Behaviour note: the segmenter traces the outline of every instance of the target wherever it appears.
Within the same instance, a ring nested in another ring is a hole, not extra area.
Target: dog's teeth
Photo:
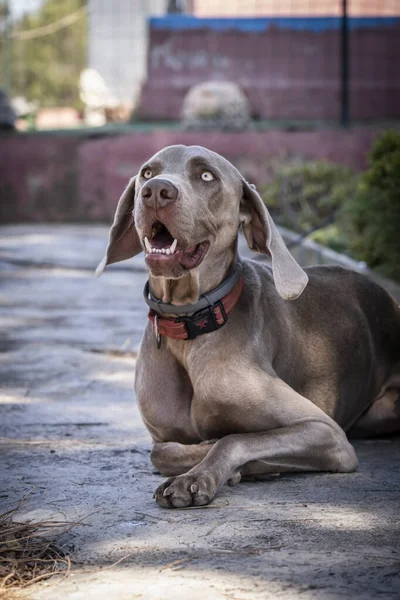
[[[165,249],[163,247],[161,250],[161,253],[165,253]]]
[[[174,253],[177,246],[177,239],[174,239],[173,243],[171,244],[170,249],[171,254]]]
[[[167,255],[170,255],[171,253],[170,248],[167,248],[165,252],[166,252]]]
[[[145,237],[144,240],[145,247],[147,252],[150,253],[152,252],[152,248],[149,242],[147,237]]]

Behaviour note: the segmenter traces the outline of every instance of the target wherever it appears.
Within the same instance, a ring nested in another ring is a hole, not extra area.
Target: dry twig
[[[30,494],[26,494],[15,508],[0,515],[0,595],[10,590],[23,588],[56,574],[62,574],[66,577],[70,574],[71,562],[65,550],[54,540],[50,540],[43,536],[56,532],[56,538],[69,531],[80,522],[73,523],[66,521],[14,522],[15,515]]]

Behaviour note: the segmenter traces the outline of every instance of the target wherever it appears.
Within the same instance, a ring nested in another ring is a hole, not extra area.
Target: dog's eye
[[[207,182],[211,181],[215,179],[214,175],[209,171],[204,171],[201,175],[202,180]]]
[[[145,169],[143,173],[143,177],[146,179],[148,179],[152,178],[153,174],[152,170],[148,168],[149,169]]]

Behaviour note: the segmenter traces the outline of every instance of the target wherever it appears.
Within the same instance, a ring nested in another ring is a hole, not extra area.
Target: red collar
[[[160,348],[161,336],[166,336],[174,339],[189,340],[193,339],[200,335],[216,331],[226,324],[228,315],[233,311],[241,296],[244,284],[244,280],[240,277],[238,281],[228,294],[218,301],[211,305],[188,316],[187,315],[174,318],[168,318],[160,316],[153,310],[150,310],[148,316],[153,325],[154,330],[157,338],[157,344]]]

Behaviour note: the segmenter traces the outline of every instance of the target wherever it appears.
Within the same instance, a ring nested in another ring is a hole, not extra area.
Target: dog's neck
[[[209,292],[216,288],[232,271],[237,261],[237,252],[235,247],[230,253],[225,252],[218,261],[217,257],[210,265],[201,265],[203,268],[195,269],[183,277],[178,279],[172,279],[160,277],[155,277],[150,274],[149,278],[150,288],[153,295],[162,302],[174,304],[178,306],[196,303],[200,296]]]

